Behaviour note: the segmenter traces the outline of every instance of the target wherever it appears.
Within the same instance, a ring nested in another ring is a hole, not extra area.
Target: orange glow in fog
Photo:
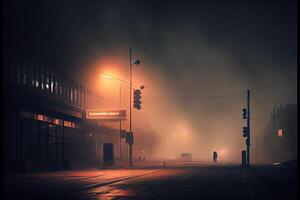
[[[100,75],[104,77],[109,79],[113,79],[113,77],[109,75],[101,73]]]
[[[129,74],[128,59],[124,58],[121,58],[119,54],[117,55],[103,55],[97,58],[97,60],[90,66],[91,70],[87,78],[90,88],[96,91],[101,95],[109,99],[113,99],[117,98],[117,95],[119,90],[120,82],[113,77],[116,77],[127,82],[129,78]]]
[[[226,153],[226,150],[222,149],[220,151],[221,155],[222,154]]]

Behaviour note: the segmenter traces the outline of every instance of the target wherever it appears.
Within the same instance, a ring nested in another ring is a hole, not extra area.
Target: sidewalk
[[[4,180],[4,188],[6,199],[10,199],[12,197],[15,199],[22,199],[22,196],[30,197],[34,197],[34,199],[40,199],[36,195],[50,194],[49,199],[51,199],[50,196],[55,194],[56,197],[60,195],[63,196],[66,194],[71,195],[76,195],[76,193],[82,191],[86,191],[95,187],[103,186],[120,181],[132,179],[149,174],[157,172],[161,170],[137,169],[106,169],[102,170],[92,169],[86,170],[61,171],[53,172],[34,173],[28,174],[11,174],[6,176]],[[32,193],[32,191],[40,191],[36,193]],[[18,195],[16,198],[16,190]]]
[[[53,184],[57,185],[68,184],[72,184],[74,187],[79,188],[86,186],[88,187],[94,184],[108,184],[112,182],[119,181],[126,179],[148,174],[158,171],[157,169],[103,169],[100,170],[96,169],[89,169],[87,170],[60,171],[54,172],[31,173],[29,174],[11,174],[6,176],[5,181],[7,185],[15,185],[13,186],[23,185],[27,183],[34,184],[48,184],[52,185]]]

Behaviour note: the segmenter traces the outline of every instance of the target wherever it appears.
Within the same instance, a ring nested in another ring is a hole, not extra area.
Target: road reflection
[[[95,196],[100,200],[107,200],[125,198],[135,197],[138,194],[132,190],[119,187],[115,186],[106,186],[102,187],[99,187],[90,191],[89,193],[93,196]]]

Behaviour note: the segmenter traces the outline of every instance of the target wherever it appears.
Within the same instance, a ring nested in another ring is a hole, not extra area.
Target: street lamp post
[[[130,88],[129,103],[129,127],[131,133],[132,131],[132,107],[131,109],[132,103],[132,92],[133,88],[132,79],[132,73],[133,65],[138,65],[140,64],[140,60],[137,60],[133,63],[131,62],[132,58],[132,50],[130,47],[130,82],[129,87],[128,84],[128,83],[118,78],[107,74],[101,73],[99,73],[103,76],[112,79],[114,79],[119,81],[124,85]],[[129,144],[129,166],[132,166],[132,144]],[[120,87],[120,109],[121,107],[121,85]],[[121,154],[121,137],[120,139],[120,156]],[[144,85],[140,86],[140,89],[144,89]],[[120,131],[121,129],[121,120],[120,122]]]
[[[125,83],[126,83],[126,82],[118,78],[114,77],[113,77],[110,75],[102,73],[99,73],[104,77],[110,79],[114,79],[119,81],[120,82],[119,89],[119,110],[121,110],[121,85]],[[119,143],[119,157],[121,160],[121,136],[120,134]],[[122,127],[121,120],[120,118],[119,125],[119,129],[121,135],[121,129]],[[126,85],[125,85],[125,86],[129,87]]]
[[[132,49],[130,46],[129,58],[129,62],[130,78],[130,82],[129,86],[130,90],[129,101],[129,127],[131,133],[132,131],[132,73],[133,65],[138,65],[140,64],[140,60],[136,60],[133,64],[132,61]],[[129,166],[132,166],[132,144],[129,144]],[[102,73],[102,75],[106,76],[107,77],[116,79],[120,81],[121,82],[126,83],[126,82],[118,78],[107,75]],[[144,89],[144,86],[139,87],[142,89]],[[121,121],[120,123],[120,131],[121,129]]]
[[[140,64],[140,60],[136,60],[133,64],[132,61],[132,49],[130,46],[129,59],[130,76],[130,96],[129,94],[130,102],[129,100],[130,104],[130,132],[132,132],[132,108],[131,110],[132,104],[132,68],[134,64],[138,65]],[[129,144],[129,166],[132,166],[132,144]]]
[[[130,100],[130,106],[129,104],[130,112],[130,132],[132,132],[132,113],[131,109],[132,105],[132,60],[131,62],[132,58],[132,50],[130,47],[130,60],[129,58],[130,62],[129,60],[130,64],[130,96],[129,94],[130,98],[129,96]],[[129,166],[132,166],[132,144],[129,144]]]
[[[132,123],[131,116],[132,118],[131,111],[131,107],[132,101],[131,103],[132,99],[132,60],[131,62],[132,58],[132,48],[130,48],[130,60],[129,58],[130,62],[129,60],[130,64],[130,93],[129,97],[130,101],[130,107],[129,105],[130,111],[130,133],[132,130]]]
[[[121,138],[121,129],[122,123],[121,125],[121,120],[120,118],[119,125],[119,129],[120,133],[119,138],[120,136],[119,141],[119,159],[121,160],[122,159],[121,156],[121,141],[122,143]],[[119,90],[120,88],[119,93],[119,109],[121,112],[121,85],[120,83],[120,87]]]

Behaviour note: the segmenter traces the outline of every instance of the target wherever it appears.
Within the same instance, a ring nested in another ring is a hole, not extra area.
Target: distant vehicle
[[[192,157],[191,153],[181,153],[180,155],[180,159],[178,160],[183,161],[192,161]]]

